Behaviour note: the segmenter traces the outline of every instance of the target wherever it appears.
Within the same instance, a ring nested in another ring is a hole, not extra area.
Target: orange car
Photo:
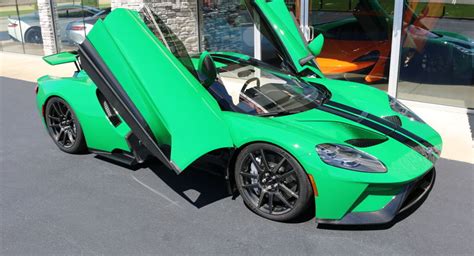
[[[322,33],[325,37],[325,43],[322,52],[316,59],[323,73],[330,75],[335,75],[345,73],[366,73],[365,81],[369,83],[380,81],[388,76],[388,62],[390,55],[393,18],[381,7],[378,1],[374,0],[360,0],[352,12],[353,17],[318,25],[314,30],[318,33]],[[431,3],[425,6],[420,16],[417,16],[413,11],[416,7],[416,2],[406,6],[403,19],[404,28],[402,33],[405,40],[403,44],[404,48],[414,49],[418,52],[422,52],[424,48],[428,36],[420,35],[420,30],[429,33],[430,28],[434,27],[436,19],[421,20],[426,16],[437,16],[442,10],[443,5],[438,3]],[[409,34],[416,33],[416,36],[407,36],[407,30]],[[406,57],[411,58],[414,53],[409,53]]]

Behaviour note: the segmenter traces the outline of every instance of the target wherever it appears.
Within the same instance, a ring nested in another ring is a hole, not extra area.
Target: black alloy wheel
[[[312,188],[306,173],[296,159],[288,153],[280,148],[270,144],[262,143],[258,143],[250,145],[243,149],[237,158],[235,169],[235,180],[239,191],[246,205],[253,211],[261,216],[272,220],[281,221],[289,221],[301,215],[311,203],[312,195]]]
[[[49,133],[56,145],[63,151],[70,153],[82,153],[86,148],[84,136],[80,125],[75,114],[69,104],[62,99],[57,97],[53,97],[47,102],[45,110],[45,119],[48,130]]]
[[[33,27],[29,29],[28,29],[25,34],[25,42],[28,43],[38,44],[42,44],[43,42],[41,31],[42,30],[38,27]]]

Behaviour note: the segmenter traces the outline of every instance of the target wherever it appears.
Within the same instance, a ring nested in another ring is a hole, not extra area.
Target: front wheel
[[[311,202],[312,189],[306,173],[294,157],[282,149],[273,145],[264,143],[257,143],[248,146],[241,151],[237,158],[235,168],[235,178],[236,184],[245,204],[254,212],[259,215],[266,218],[277,221],[290,221],[303,214]]]
[[[49,134],[57,146],[63,151],[69,153],[83,153],[86,149],[86,144],[83,132],[78,120],[74,112],[68,103],[59,97],[54,97],[49,99],[45,108],[45,120]]]

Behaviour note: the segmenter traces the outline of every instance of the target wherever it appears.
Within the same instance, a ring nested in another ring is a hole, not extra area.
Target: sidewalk
[[[32,82],[36,82],[38,78],[47,74],[50,75],[62,77],[63,76],[70,76],[75,72],[75,67],[73,63],[64,64],[59,66],[52,66],[43,61],[40,56],[6,52],[0,51],[0,76],[18,79]]]
[[[474,132],[474,127],[470,127],[470,122],[474,124],[474,114],[467,114],[466,110],[450,107],[407,101],[403,102],[413,110],[424,120],[440,133],[443,139],[444,145],[442,155],[443,158],[474,164],[474,145],[471,132]],[[56,76],[71,76],[75,70],[74,64],[65,64],[57,66],[51,66],[46,63],[38,56],[10,53],[0,51],[0,76],[29,81],[36,82],[36,79],[46,74]]]

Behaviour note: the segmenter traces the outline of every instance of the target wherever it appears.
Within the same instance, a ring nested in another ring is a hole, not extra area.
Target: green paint
[[[60,53],[42,57],[44,61],[51,65],[57,65],[66,63],[75,62],[77,57],[77,55],[69,52],[62,52]]]
[[[315,199],[318,219],[340,219],[352,211],[374,211],[382,209],[404,185],[415,180],[432,168],[433,164],[424,157],[405,145],[377,131],[353,121],[316,109],[279,117],[263,117],[221,110],[217,102],[197,79],[167,49],[150,31],[135,12],[117,8],[103,21],[98,21],[87,37],[98,52],[146,120],[159,143],[171,146],[171,160],[182,169],[209,151],[221,148],[240,148],[250,143],[265,142],[279,146],[294,156],[308,173],[314,177],[319,195]],[[37,105],[40,112],[49,97],[57,96],[66,100],[75,111],[83,128],[88,147],[109,152],[117,149],[130,151],[124,137],[131,131],[125,123],[115,127],[109,122],[96,97],[97,88],[84,71],[74,77],[60,78],[45,76],[38,80],[39,90],[37,97]],[[371,147],[357,148],[381,160],[387,167],[387,173],[362,173],[339,168],[323,163],[315,151],[315,146],[322,143],[335,143],[347,145],[346,139],[369,138],[387,139],[382,143]],[[307,82],[324,85],[332,94],[332,100],[354,107],[377,116],[398,115],[391,110],[386,92],[359,84],[322,78],[297,77]],[[422,137],[441,149],[441,139],[438,133],[425,124],[409,120],[400,115],[404,128]],[[251,61],[251,57],[236,53],[218,52],[237,62]],[[307,50],[288,49],[296,59]],[[197,67],[199,58],[195,58],[192,63]],[[286,17],[287,9],[279,16]],[[224,63],[215,63],[219,67],[224,67]]]

